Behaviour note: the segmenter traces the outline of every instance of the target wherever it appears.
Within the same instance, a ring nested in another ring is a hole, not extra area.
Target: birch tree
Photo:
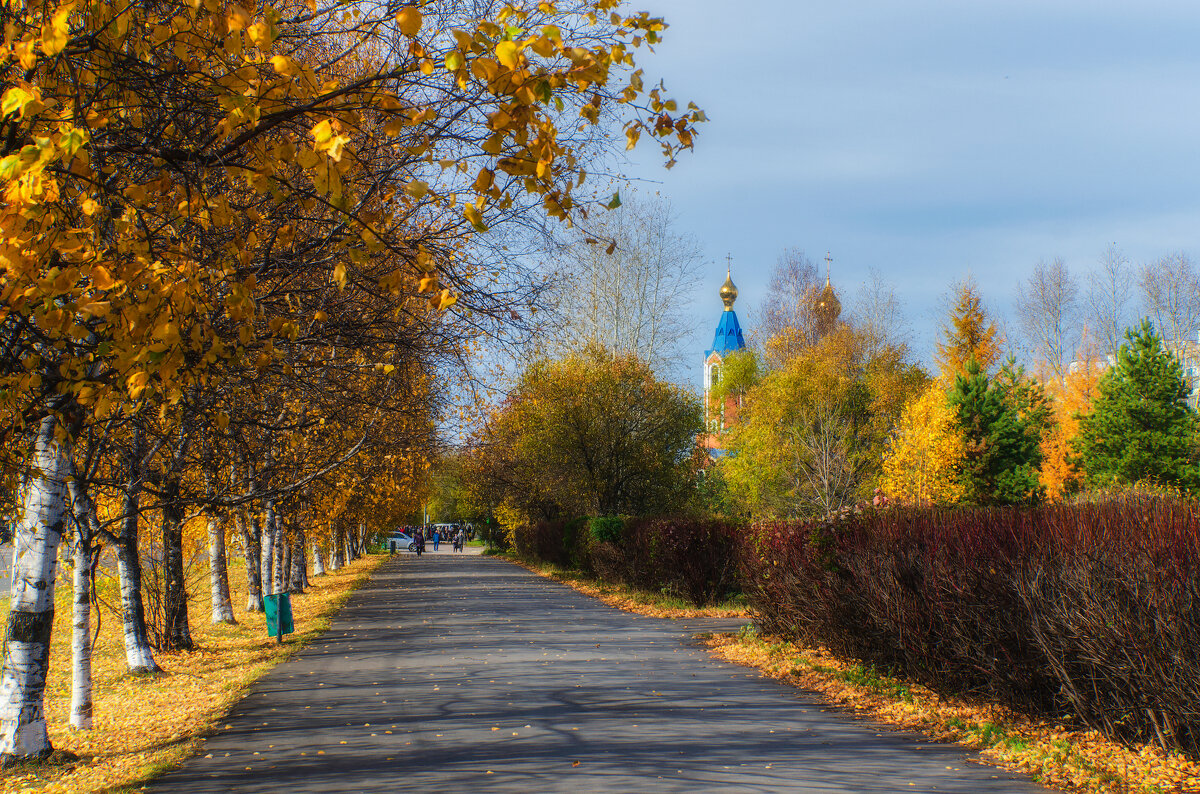
[[[675,215],[667,198],[633,195],[613,210],[598,210],[571,236],[561,255],[556,311],[560,329],[550,348],[562,352],[597,346],[619,354],[631,353],[647,361],[656,372],[670,372],[683,361],[682,342],[690,335],[693,325],[689,312],[692,293],[702,262],[697,241],[675,228]]]
[[[1027,281],[1018,284],[1015,303],[1016,312],[1026,340],[1038,361],[1043,362],[1052,376],[1060,383],[1064,382],[1068,367],[1078,345],[1080,329],[1078,319],[1079,308],[1078,285],[1062,258],[1056,257],[1050,262],[1039,261]]]
[[[1200,325],[1200,277],[1187,254],[1181,251],[1161,257],[1153,262],[1143,265],[1139,275],[1139,283],[1147,312],[1166,348],[1175,352],[1181,342],[1197,342],[1197,329]]]
[[[39,425],[24,488],[25,494],[21,520],[14,541],[11,600],[6,629],[6,646],[0,678],[0,755],[16,757],[47,757],[51,751],[43,705],[53,620],[58,548],[65,528],[65,502],[68,471],[57,420],[51,415],[43,418]]]
[[[129,448],[125,453],[126,475],[120,498],[121,508],[119,532],[115,540],[118,578],[121,594],[122,623],[127,666],[132,674],[147,674],[159,672],[160,668],[155,660],[147,630],[142,589],[142,568],[139,549],[139,524],[141,508],[141,498],[145,475],[141,424],[135,420],[131,427]]]
[[[889,349],[908,351],[907,339],[911,336],[911,327],[905,315],[904,307],[893,285],[886,281],[876,269],[870,269],[867,280],[860,285],[853,298],[849,322],[863,334],[864,355],[871,357]]]
[[[93,724],[91,607],[92,599],[92,578],[96,561],[94,547],[98,539],[96,511],[86,487],[86,480],[71,468],[68,489],[73,510],[72,565],[72,693],[69,722],[72,728],[90,730]]]
[[[1089,273],[1084,300],[1089,329],[1101,346],[1101,353],[1114,359],[1124,339],[1124,331],[1129,325],[1131,308],[1134,301],[1135,275],[1127,257],[1114,244],[1109,246],[1101,256],[1098,269]]]
[[[780,368],[819,340],[819,326],[816,304],[820,289],[819,275],[816,267],[801,248],[792,247],[781,254],[773,270],[768,288],[768,295],[756,318],[756,333],[767,364],[774,368]]]
[[[221,520],[215,516],[210,515],[207,519],[207,526],[209,542],[210,591],[211,597],[211,622],[216,623],[236,624],[229,587],[226,548],[226,528]]]

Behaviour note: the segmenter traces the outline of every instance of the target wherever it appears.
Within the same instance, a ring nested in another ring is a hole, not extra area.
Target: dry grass
[[[229,570],[238,625],[213,625],[209,622],[207,572],[191,590],[194,599],[189,612],[197,651],[155,655],[165,673],[152,676],[132,676],[127,673],[119,616],[103,609],[101,632],[94,651],[94,730],[73,732],[67,725],[70,701],[70,592],[59,587],[45,704],[53,746],[80,756],[78,761],[17,768],[2,776],[3,792],[85,792],[137,785],[193,755],[201,738],[256,679],[327,629],[332,615],[386,557],[366,557],[338,571],[313,580],[308,592],[292,599],[297,634],[289,635],[282,646],[266,635],[264,615],[241,612],[246,600],[245,577],[240,567]],[[116,599],[115,583],[100,581],[101,597],[110,604]]]
[[[694,607],[678,598],[665,594],[631,588],[622,584],[614,584],[601,581],[577,571],[563,569],[553,565],[531,562],[507,556],[509,560],[539,575],[564,584],[577,591],[596,598],[613,607],[646,616],[673,619],[704,617],[725,618],[742,618],[750,617],[745,603],[740,599],[709,607]]]
[[[941,696],[925,688],[834,657],[821,649],[812,649],[751,634],[713,636],[706,641],[714,654],[728,661],[757,668],[770,676],[821,694],[837,704],[889,724],[925,733],[937,740],[956,742],[980,750],[984,759],[999,766],[1029,773],[1041,782],[1070,791],[1093,792],[1140,792],[1163,794],[1170,792],[1200,792],[1200,764],[1150,745],[1134,751],[1107,740],[1095,732],[1073,729],[1051,722],[1034,721],[999,708],[958,698]]]

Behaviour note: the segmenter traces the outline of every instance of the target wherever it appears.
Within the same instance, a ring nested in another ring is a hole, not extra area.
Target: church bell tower
[[[731,279],[731,264],[727,269],[727,278],[718,292],[724,307],[717,325],[712,347],[706,351],[704,360],[703,383],[706,438],[704,445],[716,453],[720,448],[719,435],[735,420],[738,402],[733,396],[722,400],[714,400],[711,389],[719,382],[725,359],[730,354],[745,347],[745,339],[733,307],[739,292]]]

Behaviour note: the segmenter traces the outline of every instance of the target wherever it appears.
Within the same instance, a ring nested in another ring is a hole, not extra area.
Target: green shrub
[[[606,543],[621,544],[624,525],[624,519],[619,516],[598,516],[590,519],[588,526],[591,539],[597,543]]]

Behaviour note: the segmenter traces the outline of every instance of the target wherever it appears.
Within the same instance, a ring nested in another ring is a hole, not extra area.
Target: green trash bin
[[[285,592],[264,596],[264,608],[269,636],[278,638],[279,642],[282,642],[282,635],[295,632],[289,594]]]

